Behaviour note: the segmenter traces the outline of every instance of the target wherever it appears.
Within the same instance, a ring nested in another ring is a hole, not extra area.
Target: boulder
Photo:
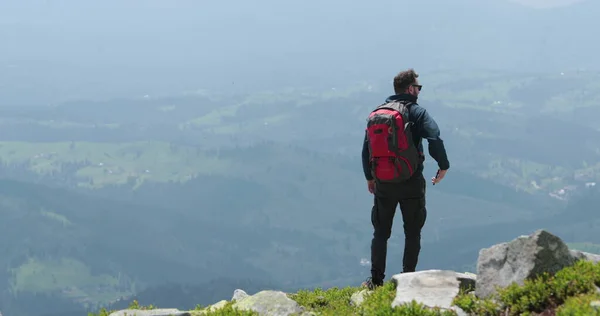
[[[498,287],[505,287],[515,282],[521,286],[526,279],[532,279],[546,272],[553,274],[564,268],[573,264],[576,260],[567,246],[560,238],[544,230],[539,230],[530,235],[521,236],[509,242],[499,244],[480,250],[477,265],[477,280],[475,294],[479,297],[486,297],[496,293]]]
[[[186,311],[181,311],[177,309],[160,309],[146,310],[128,309],[112,312],[109,316],[191,316],[191,313]]]
[[[239,301],[249,296],[245,291],[240,289],[236,289],[234,292],[231,300],[234,301]]]
[[[426,270],[416,272],[396,274],[391,278],[396,286],[396,295],[392,303],[392,307],[396,307],[414,300],[428,307],[437,307],[448,310],[453,310],[460,314],[466,314],[461,310],[452,304],[453,299],[458,295],[460,291],[469,291],[474,289],[476,285],[476,280],[474,276],[447,270]]]
[[[244,298],[234,303],[232,307],[242,310],[252,310],[264,316],[285,316],[293,314],[303,314],[304,310],[298,303],[288,297],[284,292],[269,290],[265,290]]]
[[[577,250],[570,250],[571,255],[578,260],[587,260],[596,263],[600,262],[600,255],[584,252]]]
[[[367,295],[373,292],[365,289],[354,293],[351,295],[350,304],[357,307],[361,305],[364,301],[365,300]]]
[[[224,300],[222,300],[218,302],[214,304],[213,304],[206,308],[207,311],[215,311],[224,308],[228,303],[228,301]]]

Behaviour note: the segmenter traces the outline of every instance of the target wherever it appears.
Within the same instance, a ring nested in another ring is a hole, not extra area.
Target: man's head
[[[408,94],[418,96],[422,87],[419,83],[418,80],[419,75],[412,68],[398,73],[394,78],[394,82],[393,82],[395,94]]]

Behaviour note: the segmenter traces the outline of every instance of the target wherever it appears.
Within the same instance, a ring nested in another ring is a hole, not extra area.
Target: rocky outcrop
[[[452,306],[453,299],[458,295],[460,291],[469,291],[475,288],[476,279],[474,276],[452,271],[438,270],[428,270],[411,273],[405,273],[394,275],[392,279],[396,285],[396,295],[392,303],[392,308],[415,300],[429,307],[438,307],[448,310],[453,310],[459,313],[466,314],[455,306]]]
[[[477,275],[444,270],[430,270],[398,274],[391,277],[395,287],[395,296],[391,304],[393,308],[415,301],[431,308],[436,307],[453,311],[458,315],[467,315],[461,309],[453,305],[453,299],[461,292],[469,292],[478,297],[488,297],[496,293],[498,288],[505,287],[513,283],[522,284],[525,280],[534,278],[543,273],[552,274],[581,260],[600,262],[600,256],[570,249],[560,238],[544,230],[539,230],[529,235],[519,237],[509,242],[498,244],[480,251],[477,263]],[[229,304],[236,309],[256,312],[260,315],[285,316],[290,315],[314,315],[283,292],[267,290],[250,295],[240,289],[234,291],[230,302],[224,300],[216,303],[200,311],[187,312],[174,309],[167,309],[147,311],[131,310],[123,310],[110,314],[110,316],[168,316],[199,315],[225,307]],[[355,307],[360,306],[368,298],[372,291],[358,289],[348,300],[348,304]]]
[[[486,297],[495,293],[498,287],[505,287],[515,282],[521,286],[526,279],[532,279],[544,272],[554,273],[574,263],[578,259],[573,256],[565,243],[559,238],[544,230],[539,230],[528,236],[521,236],[510,242],[498,244],[480,251],[477,266],[477,274],[478,280],[475,293],[478,297]]]
[[[350,299],[350,304],[354,306],[360,306],[364,301],[365,300],[367,295],[372,293],[372,291],[366,289],[353,293]]]
[[[244,291],[240,289],[236,289],[234,292],[232,297],[232,301],[239,301],[243,299],[248,297],[249,295]]]
[[[233,307],[240,310],[251,310],[263,315],[282,316],[302,314],[305,310],[298,303],[288,297],[284,292],[267,290],[259,292],[251,296],[248,296],[234,303]]]
[[[163,309],[145,310],[127,309],[111,313],[109,316],[191,316],[192,314],[186,311],[181,311],[177,309]]]
[[[577,259],[578,260],[584,260],[591,261],[595,263],[596,263],[600,262],[600,255],[594,254],[592,254],[576,250],[570,250],[571,255]]]

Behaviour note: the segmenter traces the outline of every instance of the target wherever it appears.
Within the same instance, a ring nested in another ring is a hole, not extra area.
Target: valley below
[[[141,303],[189,308],[227,298],[236,287],[255,292],[268,287],[286,290],[359,284],[369,274],[370,216],[371,200],[360,168],[360,150],[366,114],[387,96],[380,83],[373,82],[335,90],[299,90],[241,95],[230,103],[217,93],[138,99],[72,102],[50,107],[0,107],[0,188],[1,238],[0,305],[6,315],[77,315],[103,307],[124,308],[135,298]],[[582,111],[589,117],[600,115],[598,78],[591,74],[546,75],[513,79],[494,72],[480,75],[481,86],[450,93],[452,83],[439,79],[419,101],[439,122],[452,167],[442,184],[428,187],[428,219],[423,232],[423,246],[419,269],[447,269],[472,272],[480,248],[542,228],[561,236],[576,248],[595,249],[600,242],[596,233],[600,223],[597,213],[600,145],[600,125],[593,120],[579,121]],[[561,89],[553,89],[554,96],[536,95],[532,86],[551,86],[574,81],[585,82],[586,101],[565,109]],[[388,246],[389,267],[401,267],[403,236],[399,218]],[[436,163],[427,156],[425,178],[435,174]]]

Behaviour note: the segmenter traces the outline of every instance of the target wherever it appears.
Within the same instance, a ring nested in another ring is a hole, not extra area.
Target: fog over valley
[[[421,250],[416,270],[441,269],[475,273],[480,249],[544,228],[561,237],[571,248],[594,253],[600,252],[600,189],[600,61],[597,57],[600,2],[592,0],[318,1],[146,1],[0,0],[0,267],[0,316],[71,316],[126,308],[136,299],[140,304],[187,310],[229,299],[237,288],[251,294],[269,288],[292,293],[302,289],[359,286],[371,273],[372,208],[374,201],[362,168],[361,153],[369,113],[395,93],[393,79],[399,72],[412,68],[418,73],[418,103],[437,123],[450,166],[442,182],[431,184],[440,164],[432,157],[428,141],[423,139],[427,217],[421,233]],[[405,237],[399,208],[387,247],[386,279],[402,271]]]

